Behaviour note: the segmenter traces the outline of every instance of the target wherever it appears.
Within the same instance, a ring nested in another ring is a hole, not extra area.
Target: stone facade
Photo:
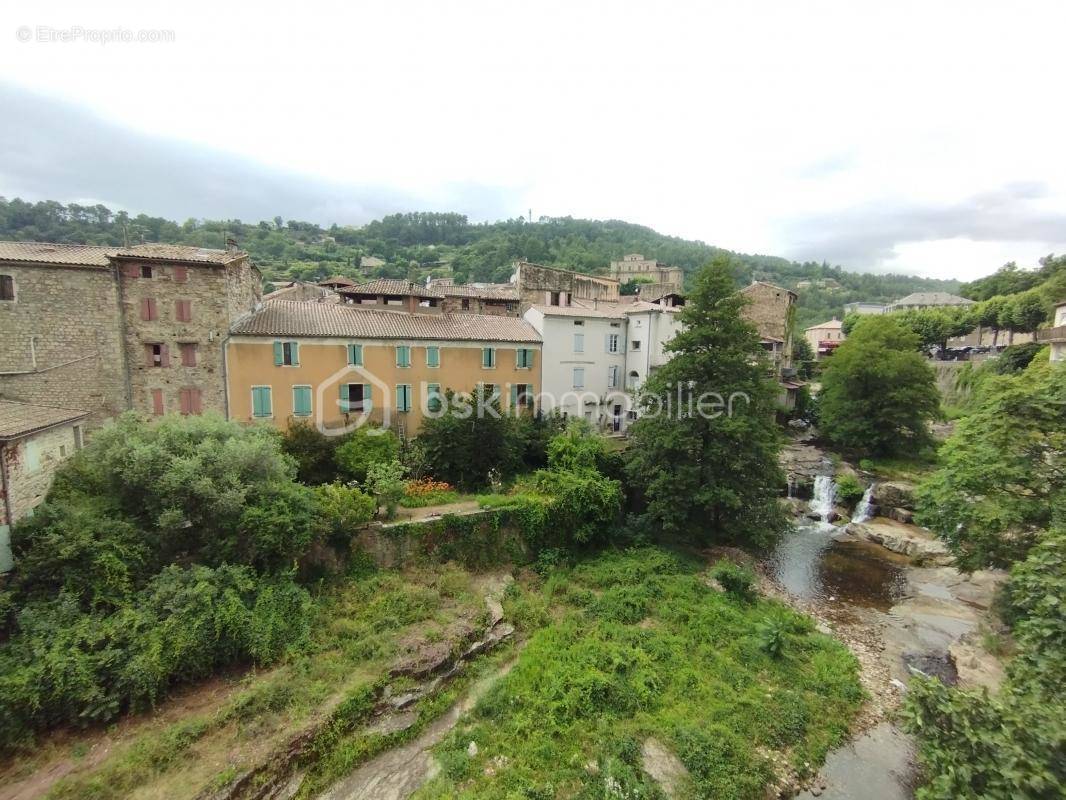
[[[0,338],[5,344],[0,350],[0,398],[25,402],[89,410],[91,425],[98,425],[129,407],[121,327],[119,323],[118,285],[113,268],[0,263],[0,274],[13,276],[16,289],[14,302],[0,301]]]
[[[30,247],[50,248],[47,262],[0,259],[0,275],[12,275],[16,289],[14,301],[0,301],[0,339],[7,345],[0,349],[0,399],[86,410],[90,429],[130,408],[144,413],[213,410],[225,413],[222,345],[231,325],[261,304],[261,276],[245,253],[186,249],[216,260],[183,261],[175,257],[127,256],[107,248],[71,248],[71,260],[100,261],[102,265],[62,263],[64,245],[47,246],[0,243],[17,253]],[[92,258],[85,257],[85,250],[93,250]]]
[[[521,314],[533,305],[568,306],[574,299],[594,304],[598,302],[617,303],[619,299],[619,282],[615,279],[553,268],[526,262],[516,262],[514,281],[518,289]]]
[[[223,344],[231,324],[254,311],[261,298],[257,271],[244,256],[224,266],[195,264],[152,263],[134,260],[124,261],[120,270],[122,320],[132,408],[146,414],[173,413],[226,412],[223,353]],[[145,314],[148,301],[152,304],[151,314]]]
[[[649,287],[653,289],[656,296],[668,293],[682,293],[684,284],[684,271],[678,267],[672,267],[652,259],[645,259],[642,254],[626,254],[621,261],[611,261],[609,275],[620,283],[636,278],[648,279]]]
[[[787,351],[791,351],[792,324],[794,313],[793,308],[797,300],[797,295],[788,289],[761,281],[756,281],[740,291],[751,301],[743,310],[743,316],[756,327],[760,336],[766,339],[775,339],[785,343]]]

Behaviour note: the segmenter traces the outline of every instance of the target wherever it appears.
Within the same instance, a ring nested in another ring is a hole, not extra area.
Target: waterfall
[[[872,482],[866,489],[856,508],[852,522],[864,523],[872,517],[872,504],[871,500],[875,486]]]
[[[795,485],[795,477],[790,473],[787,479],[787,499],[794,499]]]
[[[833,475],[820,475],[815,477],[813,497],[810,502],[809,506],[812,511],[818,514],[823,522],[828,522],[835,505],[836,484]]]

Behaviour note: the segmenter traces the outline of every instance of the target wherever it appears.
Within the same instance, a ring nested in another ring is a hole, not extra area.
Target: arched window
[[[633,390],[637,388],[639,381],[639,373],[634,370],[628,373],[627,380],[627,389]]]

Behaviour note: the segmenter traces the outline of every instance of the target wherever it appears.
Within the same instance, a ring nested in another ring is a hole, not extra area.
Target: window
[[[560,296],[560,292],[550,292],[549,301],[549,305],[554,306],[559,306],[561,297]]]
[[[372,407],[371,398],[371,388],[370,384],[352,383],[340,385],[340,404],[342,413],[363,412],[370,411]]]
[[[487,347],[482,349],[482,364],[483,368],[494,368],[496,364],[496,357],[495,348]]]
[[[520,348],[516,350],[516,368],[523,369],[529,369],[533,367],[534,357],[534,350],[526,348]]]
[[[576,353],[584,353],[584,334],[574,334],[573,339],[573,351]]]
[[[578,389],[584,388],[584,368],[573,368],[573,380],[572,382],[573,388]]]
[[[402,412],[407,412],[411,410],[411,384],[400,384],[396,386],[396,410]]]
[[[75,450],[80,450],[84,445],[84,434],[83,427],[80,425],[73,426],[74,444]]]
[[[435,383],[431,383],[426,386],[427,396],[427,403],[426,408],[431,413],[439,413],[443,406],[443,397],[440,388],[440,384]]]
[[[197,353],[198,347],[196,343],[179,343],[182,366],[189,367],[195,367],[197,364]]]
[[[627,389],[634,390],[636,389],[639,381],[639,373],[636,371],[630,371],[627,377]]]
[[[179,283],[183,283],[187,281],[187,267],[181,266],[175,266],[173,269],[173,281]]]
[[[440,348],[437,346],[430,346],[426,348],[426,363],[428,367],[435,368],[440,367]]]
[[[257,386],[252,388],[252,401],[253,417],[258,418],[267,418],[272,416],[272,404],[271,387],[267,386]]]
[[[145,345],[146,361],[147,366],[160,368],[169,367],[169,353],[167,345],[159,343],[150,343]]]
[[[153,277],[153,267],[146,265],[142,265],[140,268],[140,277],[149,279]]]
[[[30,439],[26,442],[25,451],[25,468],[27,473],[35,473],[41,468],[41,444],[39,440],[35,439]]]
[[[59,450],[60,458],[66,458],[67,454],[67,447],[65,444],[61,444]]]
[[[611,333],[613,334],[607,334],[606,341],[606,351],[609,353],[619,353],[620,335]]]
[[[363,367],[363,349],[361,344],[349,344],[347,347],[347,357],[348,365],[352,366]]]
[[[463,298],[461,302],[461,306],[462,310],[469,310],[470,304],[469,298]]]
[[[13,275],[0,275],[0,301],[15,301],[15,288]]]
[[[515,409],[526,408],[532,408],[534,404],[534,397],[533,386],[530,384],[512,384],[512,404]]]
[[[396,346],[396,366],[402,368],[410,367],[410,346]]]
[[[618,376],[619,368],[616,364],[608,367],[607,376],[607,384],[608,388],[618,388]]]
[[[165,412],[163,393],[162,389],[157,388],[151,391],[153,415],[158,416],[162,416]]]
[[[201,389],[197,388],[184,388],[179,391],[179,397],[180,413],[183,415],[198,414],[202,413]]]
[[[158,313],[156,301],[152,298],[143,298],[141,301],[141,317],[142,321],[154,321],[158,319]]]
[[[278,366],[298,366],[299,362],[298,343],[294,341],[274,341],[274,363]]]
[[[175,300],[175,317],[178,322],[189,322],[192,320],[191,309],[191,300]]]
[[[312,413],[312,393],[311,386],[307,385],[297,385],[293,387],[293,415],[300,417],[309,417]]]
[[[641,347],[641,342],[638,340],[632,340],[631,343],[631,349],[634,351],[640,351]]]

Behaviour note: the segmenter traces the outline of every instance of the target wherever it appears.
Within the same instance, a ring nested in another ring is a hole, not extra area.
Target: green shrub
[[[336,450],[335,457],[338,468],[348,479],[362,483],[366,481],[369,469],[373,464],[390,462],[398,460],[400,451],[399,438],[390,430],[364,426],[356,429]]]
[[[295,460],[297,467],[297,479],[303,483],[310,485],[329,483],[338,479],[338,467],[335,459],[337,449],[346,441],[347,437],[328,436],[318,430],[311,422],[299,421],[290,424],[282,436],[281,449]]]
[[[372,463],[368,469],[366,483],[367,489],[373,496],[379,508],[384,506],[386,510],[386,516],[389,520],[395,517],[398,505],[404,496],[405,486],[403,479],[405,468],[396,460],[388,462]]]
[[[788,625],[780,620],[771,620],[762,624],[757,630],[757,635],[760,649],[772,658],[779,658],[783,655],[787,643]]]
[[[749,568],[738,565],[730,561],[723,559],[715,563],[711,570],[711,574],[727,592],[741,599],[748,600],[754,598],[755,575]]]
[[[316,525],[319,533],[334,547],[342,550],[347,548],[348,543],[355,532],[373,518],[376,510],[375,499],[356,488],[337,483],[327,483],[315,488],[317,504],[316,509]]]
[[[852,474],[842,474],[836,480],[836,497],[842,504],[849,507],[853,506],[860,501],[866,489],[861,484]]]

